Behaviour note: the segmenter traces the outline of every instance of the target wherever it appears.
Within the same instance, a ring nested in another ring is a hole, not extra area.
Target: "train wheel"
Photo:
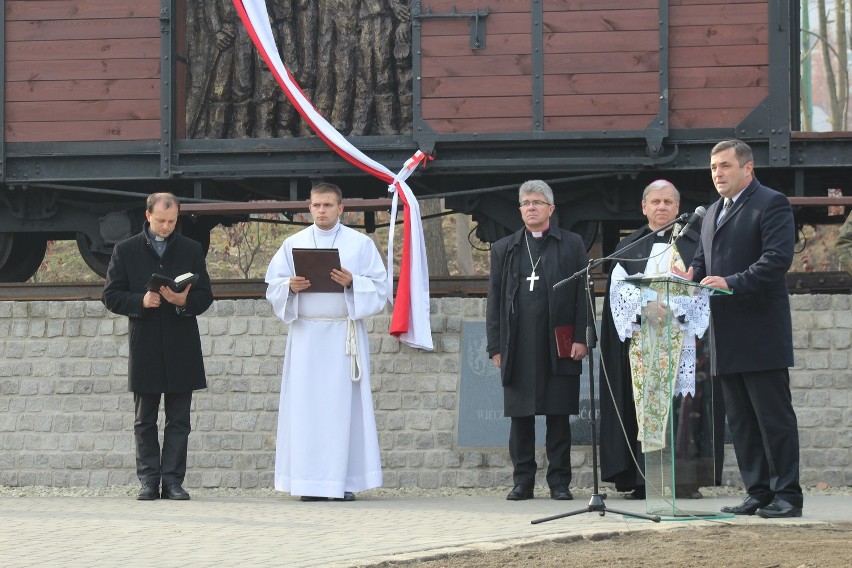
[[[0,266],[4,265],[11,252],[13,240],[13,235],[6,233],[0,233]]]
[[[80,254],[87,266],[93,271],[101,277],[105,277],[110,259],[110,255],[99,251],[92,250],[91,241],[85,233],[77,233],[76,241]]]
[[[0,233],[0,282],[26,282],[35,274],[43,262],[47,246],[47,239],[37,233]]]

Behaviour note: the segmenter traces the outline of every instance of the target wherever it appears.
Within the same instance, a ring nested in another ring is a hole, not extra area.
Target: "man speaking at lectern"
[[[754,164],[751,148],[737,139],[718,143],[711,152],[711,175],[721,199],[710,205],[702,229],[698,252],[688,272],[683,275],[702,284],[732,291],[731,295],[711,296],[712,373],[721,381],[727,415],[739,468],[747,494],[741,504],[722,508],[723,512],[744,515],[757,514],[766,518],[798,517],[802,515],[803,497],[799,479],[799,442],[796,416],[792,406],[788,370],[793,363],[792,328],[786,273],[791,266],[795,239],[795,227],[791,206],[784,195],[759,183],[753,173]]]

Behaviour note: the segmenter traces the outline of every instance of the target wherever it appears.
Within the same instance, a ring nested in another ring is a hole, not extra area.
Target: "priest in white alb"
[[[277,490],[300,496],[302,501],[336,500],[353,501],[356,492],[382,486],[380,455],[370,383],[369,344],[364,319],[381,312],[387,300],[387,272],[375,244],[369,237],[342,224],[339,219],[343,211],[341,190],[334,184],[321,183],[312,187],[310,205],[314,224],[288,238],[271,260],[265,279],[268,284],[266,296],[278,317],[289,326],[283,369],[278,425],[274,483]],[[341,292],[311,292],[311,281],[295,273],[292,249],[338,249],[341,267],[330,272],[330,279],[341,287]]]

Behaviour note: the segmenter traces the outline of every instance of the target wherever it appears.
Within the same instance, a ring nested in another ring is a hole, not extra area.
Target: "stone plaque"
[[[486,344],[485,322],[462,322],[461,361],[460,368],[461,374],[458,413],[458,447],[497,447],[508,446],[509,427],[510,419],[503,416],[503,394],[499,372],[487,355]],[[572,433],[572,443],[576,445],[591,445],[589,418],[590,409],[588,368],[585,360],[580,385],[580,415],[571,417]],[[545,436],[545,418],[539,415],[536,419],[536,445],[543,448]],[[599,353],[595,349],[594,356],[596,390],[599,376]],[[600,414],[597,401],[600,394],[596,392],[596,410],[598,419]]]

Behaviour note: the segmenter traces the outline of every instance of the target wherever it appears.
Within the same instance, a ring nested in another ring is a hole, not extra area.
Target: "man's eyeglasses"
[[[537,208],[549,205],[547,202],[539,200],[525,200],[520,203],[520,207],[523,208],[529,207],[531,205]]]

